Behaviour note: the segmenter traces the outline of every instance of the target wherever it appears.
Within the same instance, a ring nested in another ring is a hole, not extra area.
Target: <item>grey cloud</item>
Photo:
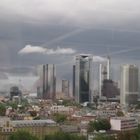
[[[22,1],[23,0],[6,0],[0,2],[1,12],[2,13],[8,13],[11,15],[10,16],[15,14],[15,15],[23,18],[23,20],[27,20],[31,22],[33,21],[38,22],[36,21],[45,22],[56,21],[58,25],[58,23],[67,24],[71,24],[80,25],[78,24],[85,25],[96,25],[101,24],[99,25],[108,24],[113,24],[114,26],[118,25],[122,25],[126,24],[132,20],[136,20],[139,15],[140,11],[139,9],[140,3],[138,0],[135,0],[135,3],[130,0],[108,0],[104,1],[92,0],[81,0],[77,1],[73,0],[58,0],[60,1],[54,0],[29,0],[31,1],[26,0]]]

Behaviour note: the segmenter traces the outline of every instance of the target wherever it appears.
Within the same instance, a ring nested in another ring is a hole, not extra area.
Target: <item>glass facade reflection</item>
[[[93,60],[92,55],[78,55],[76,56],[76,60],[74,79],[75,83],[74,88],[75,86],[74,92],[75,100],[80,103],[85,102],[92,102],[93,94]]]

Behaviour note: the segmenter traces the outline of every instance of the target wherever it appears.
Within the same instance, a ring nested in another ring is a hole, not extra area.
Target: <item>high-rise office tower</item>
[[[105,97],[107,98],[105,99],[114,98],[115,98],[120,95],[120,91],[117,85],[113,80],[107,79],[103,81],[102,90],[102,96]]]
[[[104,79],[105,80],[109,80],[110,78],[110,58],[107,58],[105,61],[99,64],[99,95],[100,99],[102,95],[102,89]]]
[[[75,97],[75,65],[73,65],[73,97]]]
[[[44,99],[55,99],[56,89],[56,75],[55,68],[54,64],[45,64],[47,65],[43,65],[39,66],[39,74],[40,78],[39,80],[39,84],[37,88],[38,97]]]
[[[14,100],[13,99],[14,96],[19,97],[20,100],[22,96],[22,94],[21,90],[18,90],[20,89],[16,86],[14,86],[10,88],[10,100]]]
[[[74,67],[73,68],[74,76],[73,74],[74,80],[74,84],[75,82],[74,89],[74,95],[75,101],[79,103],[88,102],[93,102],[93,56],[89,54],[81,54],[76,56],[76,63]]]
[[[120,100],[122,105],[125,105],[136,104],[137,102],[139,90],[139,70],[137,66],[135,65],[127,65],[129,64],[121,66],[121,98]]]
[[[62,80],[62,94],[63,92],[66,97],[70,97],[69,92],[69,88],[70,84],[68,80]]]

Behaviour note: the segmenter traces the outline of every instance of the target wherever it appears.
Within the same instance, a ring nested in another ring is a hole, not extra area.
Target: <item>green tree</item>
[[[86,138],[82,136],[75,135],[67,133],[62,132],[58,132],[54,134],[49,134],[45,136],[45,140],[86,140]]]
[[[140,109],[140,103],[138,102],[135,108],[136,109]]]
[[[6,110],[6,106],[4,104],[0,103],[0,116],[5,116]]]
[[[23,113],[28,110],[26,109],[31,105],[29,104],[27,99],[22,99],[20,105],[20,107],[18,107],[19,111],[19,112]]]
[[[135,138],[133,137],[134,135],[132,133],[128,132],[122,132],[118,134],[117,140],[133,140],[132,137]],[[134,138],[134,140],[135,140],[135,139]]]
[[[134,133],[135,137],[136,140],[140,140],[140,126],[138,124],[138,127],[135,131]]]
[[[98,119],[94,121],[91,121],[88,126],[88,131],[91,132],[95,130],[97,131],[102,130],[109,130],[111,127],[110,122],[106,119]]]
[[[80,104],[75,102],[76,101],[70,100],[64,100],[61,102],[57,101],[57,105],[72,106],[82,107],[81,106]]]
[[[54,120],[58,123],[62,123],[66,121],[67,117],[66,115],[57,113],[54,115]]]
[[[10,102],[12,101],[6,103],[8,104],[5,105],[12,107],[12,109],[17,109],[18,108],[18,104],[15,102]]]
[[[123,115],[125,114],[121,111],[117,111],[116,115],[119,117],[125,116]]]
[[[38,138],[34,136],[27,132],[23,131],[18,131],[10,135],[8,140],[40,140]]]

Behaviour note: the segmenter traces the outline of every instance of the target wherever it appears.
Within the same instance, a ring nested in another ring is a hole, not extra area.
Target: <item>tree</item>
[[[6,110],[6,106],[4,104],[0,103],[0,116],[5,116]]]
[[[56,113],[54,116],[55,121],[58,123],[63,123],[65,120],[66,122],[67,116],[63,114]]]
[[[34,110],[30,111],[29,112],[32,117],[36,117],[37,116],[37,112]]]
[[[10,135],[8,140],[40,140],[38,138],[34,136],[27,132],[23,131],[18,131]]]
[[[27,99],[21,99],[21,102],[19,107],[18,105],[19,112],[22,113],[26,112],[28,107],[31,105],[29,104]]]
[[[109,130],[111,127],[110,122],[106,119],[98,119],[94,121],[91,121],[88,126],[88,131],[91,132],[95,130],[97,131],[102,130]]]
[[[64,100],[61,102],[58,101],[57,104],[58,105],[70,106],[74,106],[81,107],[81,105],[80,104],[75,102],[76,101],[70,100]]]
[[[122,132],[118,134],[117,139],[118,140],[137,140],[135,139],[134,139],[133,135],[134,137],[134,134],[133,133],[127,132]],[[133,136],[133,139],[132,138]]]
[[[67,133],[62,132],[58,132],[54,134],[49,134],[45,136],[45,140],[86,140],[86,138],[82,136],[75,135]]]
[[[116,115],[119,117],[125,116],[123,115],[125,114],[121,111],[117,111]]]
[[[6,105],[12,107],[12,109],[17,109],[18,108],[18,104],[15,102],[10,101],[9,103],[8,101]]]

